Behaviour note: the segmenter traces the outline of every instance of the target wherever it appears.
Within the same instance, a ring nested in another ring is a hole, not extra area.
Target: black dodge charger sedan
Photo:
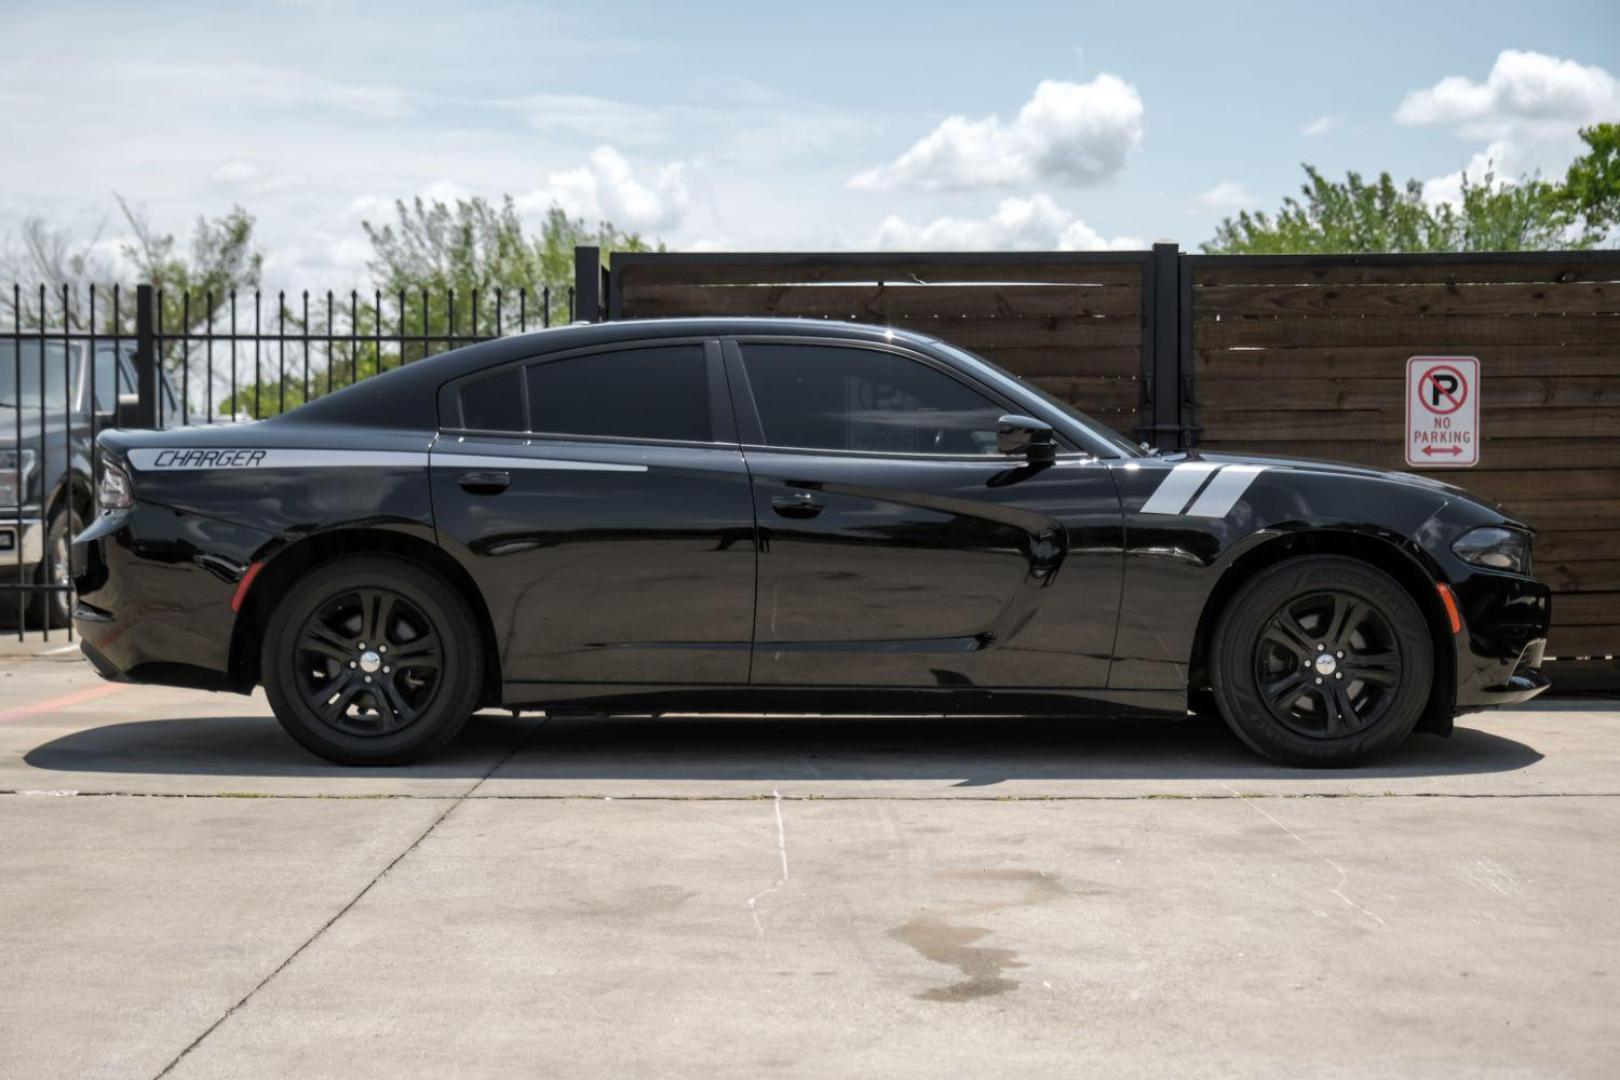
[[[314,753],[349,764],[403,763],[442,748],[478,707],[636,713],[676,711],[1181,714],[1212,707],[1253,750],[1294,765],[1345,765],[1391,749],[1416,728],[1446,734],[1458,711],[1523,701],[1539,693],[1550,591],[1532,576],[1530,530],[1495,507],[1429,478],[1326,463],[1194,453],[1150,454],[993,365],[937,339],[878,327],[780,319],[675,319],[573,326],[492,341],[407,365],[253,426],[103,433],[102,514],[74,540],[75,622],[88,657],[106,678],[246,692],[261,684],[286,731]]]

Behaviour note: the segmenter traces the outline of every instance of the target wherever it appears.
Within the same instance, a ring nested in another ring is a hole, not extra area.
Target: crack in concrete
[[[524,747],[544,724],[530,729],[498,760],[464,792],[450,799],[450,804],[405,848],[372,877],[357,893],[282,960],[277,966],[223,1013],[156,1074],[154,1080],[168,1076],[183,1060],[285,970],[351,910],[402,861],[415,850],[461,805],[502,766]]]

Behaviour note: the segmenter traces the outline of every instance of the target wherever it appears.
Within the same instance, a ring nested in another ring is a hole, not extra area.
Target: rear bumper
[[[1464,625],[1461,633],[1455,635],[1457,683],[1456,706],[1461,710],[1519,704],[1545,692],[1551,684],[1541,670],[1551,616],[1551,592],[1548,586],[1534,579],[1499,573],[1475,573],[1453,584]]]
[[[238,689],[231,676],[232,640],[236,617],[230,606],[237,582],[248,566],[251,549],[262,542],[262,533],[140,502],[130,509],[100,516],[74,539],[71,554],[77,600],[72,623],[82,642],[82,652],[105,679],[208,689]]]

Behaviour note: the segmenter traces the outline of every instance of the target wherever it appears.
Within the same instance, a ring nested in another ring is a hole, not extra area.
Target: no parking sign
[[[1406,461],[1408,465],[1424,468],[1471,467],[1479,463],[1479,361],[1472,357],[1413,357],[1408,360],[1406,402]]]

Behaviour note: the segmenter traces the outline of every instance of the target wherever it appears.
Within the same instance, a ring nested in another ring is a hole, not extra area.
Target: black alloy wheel
[[[415,723],[432,703],[444,664],[441,638],[426,616],[401,594],[388,588],[372,587],[341,593],[307,617],[298,637],[296,667],[298,682],[312,710],[328,725],[341,732],[358,736],[387,735]]]
[[[1377,723],[1394,701],[1402,670],[1396,637],[1385,616],[1364,599],[1341,591],[1322,591],[1285,602],[1269,620],[1254,651],[1255,679],[1273,716],[1292,731],[1311,738],[1333,738],[1351,734]]]
[[[468,603],[440,577],[419,565],[398,557],[358,555],[337,558],[300,577],[276,604],[265,631],[260,658],[261,679],[273,710],[286,731],[313,753],[342,764],[382,765],[406,763],[437,751],[454,738],[481,699],[484,649]]]
[[[1338,766],[1353,764],[1395,747],[1409,735],[1428,705],[1434,673],[1433,642],[1423,613],[1410,593],[1390,575],[1370,564],[1339,556],[1307,556],[1285,560],[1258,573],[1235,593],[1217,621],[1210,651],[1211,690],[1221,714],[1235,734],[1255,751],[1291,765]]]

